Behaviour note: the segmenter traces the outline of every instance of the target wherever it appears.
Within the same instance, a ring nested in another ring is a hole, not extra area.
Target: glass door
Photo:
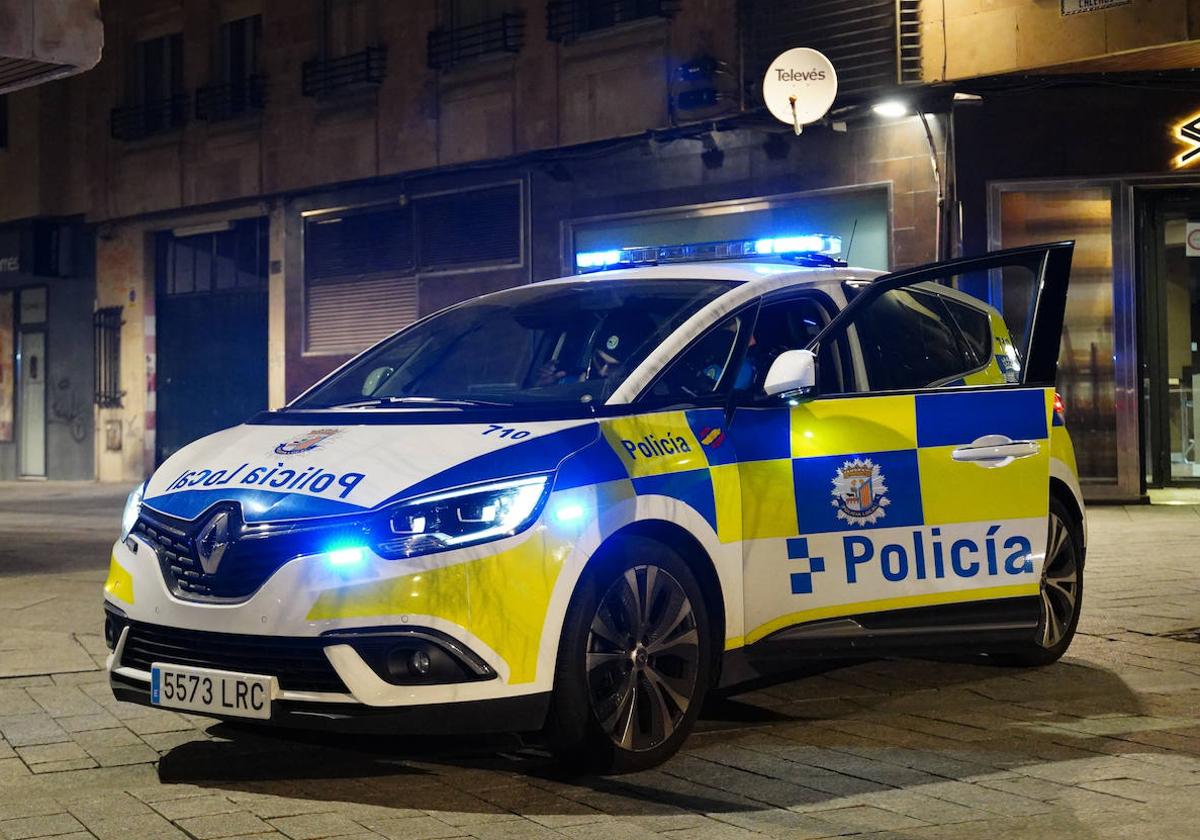
[[[1146,321],[1146,338],[1143,387],[1148,418],[1147,463],[1148,482],[1153,486],[1200,485],[1200,452],[1196,451],[1200,433],[1200,414],[1197,410],[1197,398],[1200,394],[1200,190],[1181,190],[1150,195],[1144,216],[1142,251]]]
[[[1138,491],[1136,451],[1129,466],[1122,464],[1121,425],[1136,425],[1136,403],[1123,412],[1119,398],[1117,361],[1123,350],[1117,338],[1114,283],[1113,188],[1108,184],[1061,184],[1051,183],[996,185],[993,201],[993,249],[1069,240],[1075,243],[1058,366],[1057,389],[1066,405],[1066,422],[1075,446],[1080,478],[1089,497],[1098,498],[1106,491],[1133,497]]]

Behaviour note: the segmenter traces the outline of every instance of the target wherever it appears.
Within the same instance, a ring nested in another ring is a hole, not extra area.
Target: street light
[[[895,99],[888,99],[875,103],[872,107],[873,112],[878,115],[887,118],[897,118],[905,116],[909,113],[909,107],[905,102]]]

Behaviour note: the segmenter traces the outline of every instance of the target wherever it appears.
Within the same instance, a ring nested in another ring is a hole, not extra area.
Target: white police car
[[[1053,387],[1072,244],[1030,247],[888,275],[842,267],[817,254],[785,254],[797,241],[762,241],[580,255],[581,267],[653,262],[488,294],[425,318],[360,355],[287,406],[198,441],[171,457],[130,500],[104,592],[111,683],[117,698],[222,717],[384,732],[542,730],[558,753],[606,771],[645,767],[668,757],[687,736],[706,694],[815,656],[971,650],[1011,663],[1046,664],[1061,656],[1073,637],[1083,592],[1084,518],[1073,453]],[[754,260],[696,262],[703,257],[742,255]]]

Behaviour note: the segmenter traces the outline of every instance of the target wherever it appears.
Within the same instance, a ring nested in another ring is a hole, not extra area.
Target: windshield
[[[698,310],[736,284],[726,281],[696,280],[597,280],[520,287],[461,304],[411,326],[360,356],[289,406],[296,409],[401,407],[456,407],[603,403],[656,346]]]

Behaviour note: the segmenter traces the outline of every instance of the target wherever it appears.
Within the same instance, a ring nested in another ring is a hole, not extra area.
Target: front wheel
[[[1064,503],[1052,496],[1050,502],[1048,547],[1042,573],[1039,596],[1040,616],[1035,639],[1018,649],[1009,651],[996,657],[1001,663],[1024,666],[1039,666],[1051,664],[1061,658],[1073,640],[1081,612],[1083,593],[1083,545],[1081,524]]]
[[[693,726],[711,681],[713,655],[710,623],[701,587],[683,559],[665,545],[644,537],[623,538],[618,552],[586,574],[567,612],[560,645],[558,665],[546,734],[551,747],[561,762],[574,769],[608,773],[630,772],[659,764],[676,752]]]

